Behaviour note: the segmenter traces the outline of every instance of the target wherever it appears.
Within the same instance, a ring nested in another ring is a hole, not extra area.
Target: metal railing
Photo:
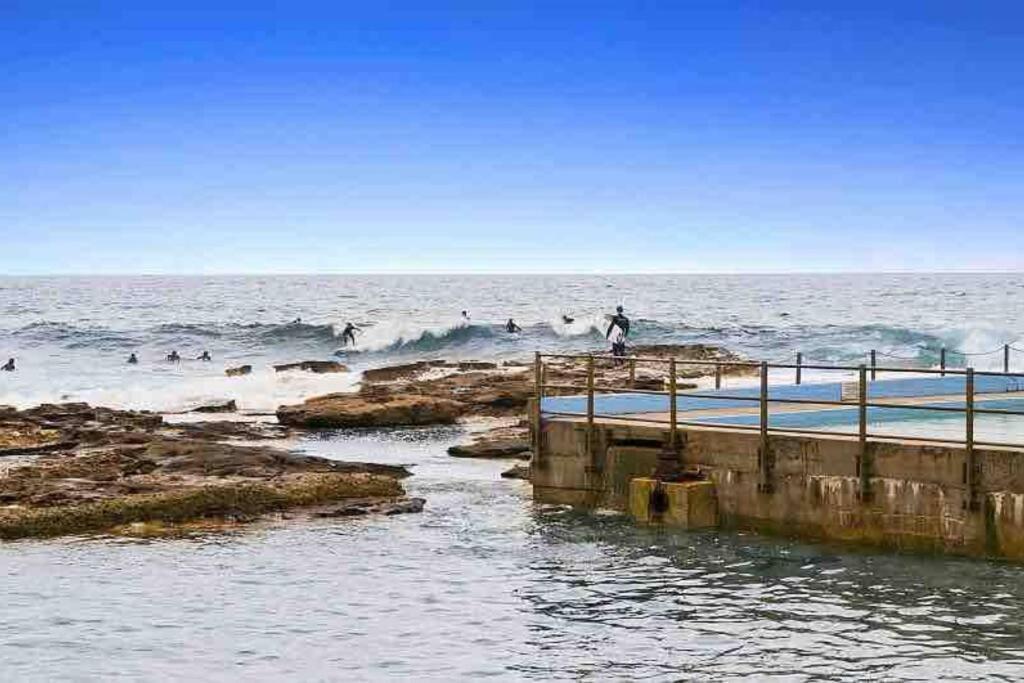
[[[796,363],[770,363],[766,361],[706,360],[584,354],[535,354],[535,453],[540,461],[542,441],[541,422],[544,416],[586,418],[587,447],[596,468],[597,460],[593,451],[595,418],[662,425],[668,428],[668,448],[677,449],[679,427],[719,428],[758,431],[760,438],[758,466],[762,484],[769,487],[773,465],[770,438],[771,434],[793,434],[855,437],[860,445],[857,468],[865,495],[869,495],[872,461],[870,444],[883,440],[901,439],[910,441],[963,447],[965,451],[963,479],[969,504],[974,505],[977,473],[974,451],[979,446],[1024,450],[1024,444],[978,440],[974,437],[976,415],[1024,416],[1024,410],[979,407],[976,402],[975,377],[991,376],[1024,378],[1024,373],[1009,372],[1009,349],[1006,345],[1003,372],[946,367],[946,352],[940,354],[940,368],[878,366],[876,351],[870,353],[870,364],[848,365],[805,363],[801,353],[796,353]],[[713,371],[716,390],[722,389],[723,373],[728,370],[745,369],[748,375],[758,374],[759,395],[687,391],[682,395],[686,398],[748,402],[759,409],[757,425],[713,421],[713,416],[693,420],[679,419],[677,381],[680,367],[692,366]],[[906,402],[915,398],[928,399],[928,395],[890,397],[888,402],[868,399],[868,385],[881,373],[950,376],[964,376],[964,407]],[[891,409],[963,414],[964,439],[954,439],[920,434],[908,435],[873,433],[868,430],[868,409]],[[856,385],[841,383],[840,400],[770,396],[769,373],[773,371],[794,371],[794,384],[801,384],[804,370],[856,373]],[[857,430],[851,431],[771,426],[769,408],[772,404],[829,407],[857,408]],[[643,413],[622,415],[597,413],[595,397],[599,393],[623,393],[667,396],[668,420],[643,417]],[[573,363],[585,361],[586,379],[584,384],[547,382],[547,361],[557,359]],[[567,392],[585,391],[587,410],[583,413],[542,409],[542,403],[548,391]],[[638,364],[668,365],[664,390],[636,388],[636,368]],[[595,364],[599,362],[628,366],[627,387],[618,387],[597,383]],[[856,400],[844,398],[844,390],[856,388]]]

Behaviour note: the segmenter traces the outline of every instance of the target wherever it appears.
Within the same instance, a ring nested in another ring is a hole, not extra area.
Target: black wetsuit
[[[509,319],[506,325],[506,329],[508,333],[516,333],[521,331],[520,327],[514,323],[513,319]]]
[[[341,336],[343,346],[351,345],[354,346],[356,342],[355,337],[355,333],[356,327],[349,322],[344,329]]]
[[[15,362],[13,358],[4,364],[0,370],[12,372],[15,371]]]
[[[626,356],[626,345],[625,340],[629,333],[630,325],[629,319],[621,312],[617,312],[611,319],[610,323],[606,332],[606,337],[610,335],[614,327],[618,326],[622,331],[622,335],[621,340],[612,343],[612,354],[615,356]]]

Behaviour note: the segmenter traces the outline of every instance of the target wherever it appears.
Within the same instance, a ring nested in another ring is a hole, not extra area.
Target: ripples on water
[[[4,587],[0,653],[5,679],[133,678],[303,680],[591,679],[595,680],[713,678],[777,675],[794,679],[872,677],[911,679],[996,677],[1017,678],[1024,674],[1024,569],[1008,564],[938,557],[905,556],[810,545],[726,532],[672,532],[638,528],[618,515],[591,515],[531,504],[528,485],[497,479],[506,464],[450,459],[443,450],[459,436],[455,429],[317,436],[302,443],[308,451],[340,458],[416,464],[409,491],[429,499],[424,514],[360,520],[281,521],[237,532],[162,540],[88,539],[0,544],[0,572]]]

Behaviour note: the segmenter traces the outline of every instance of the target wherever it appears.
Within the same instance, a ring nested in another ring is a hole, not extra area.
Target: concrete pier
[[[715,523],[724,528],[744,529],[795,537],[868,544],[885,547],[1024,560],[1024,450],[974,446],[969,457],[966,447],[911,440],[875,438],[865,445],[857,437],[771,433],[766,454],[762,435],[755,431],[717,427],[688,426],[677,428],[675,455],[683,470],[713,486],[713,491],[703,491],[705,503],[713,493]],[[632,486],[634,514],[652,520],[637,492],[655,485],[637,481],[651,479],[669,442],[667,425],[631,423],[628,419],[541,417],[540,411],[532,411],[539,450],[533,468],[534,497],[537,501],[629,510]],[[670,508],[653,521],[684,526],[707,526],[708,514]],[[968,462],[974,460],[974,477],[968,476]]]

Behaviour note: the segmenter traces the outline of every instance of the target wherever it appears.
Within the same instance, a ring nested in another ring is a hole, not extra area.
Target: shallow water
[[[62,680],[121,676],[140,679],[265,680],[445,680],[489,677],[498,680],[636,680],[718,679],[773,675],[795,680],[873,676],[897,679],[1017,677],[1024,675],[1024,567],[984,561],[877,553],[722,532],[659,531],[639,528],[617,515],[586,515],[532,504],[527,484],[497,478],[508,463],[452,459],[443,450],[461,436],[455,428],[309,437],[301,443],[307,451],[332,457],[415,464],[408,490],[429,500],[423,514],[382,518],[304,522],[285,520],[230,533],[152,540],[96,538],[0,544],[4,602],[0,631],[0,660],[6,680]]]

